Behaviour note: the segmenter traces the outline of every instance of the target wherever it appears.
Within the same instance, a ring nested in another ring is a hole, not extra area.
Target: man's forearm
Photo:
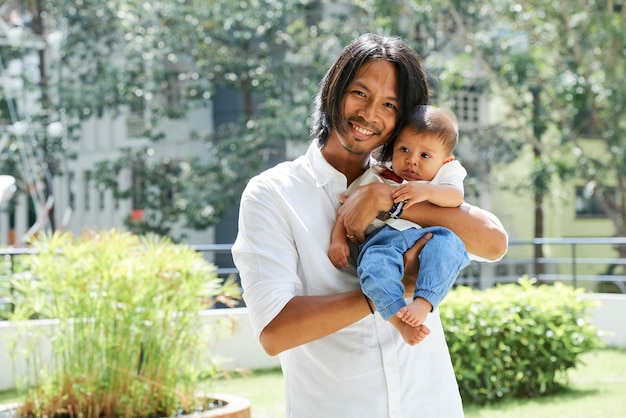
[[[276,355],[285,350],[322,338],[354,323],[371,313],[369,306],[360,288],[351,291],[335,295],[325,296],[295,296],[287,303],[283,309],[261,332],[260,341],[266,352],[271,355]],[[422,248],[426,245],[432,234],[428,233],[421,237],[404,255],[404,267],[405,275],[403,279],[407,292],[405,293],[408,298],[414,293],[415,281],[419,267],[419,254]]]
[[[291,299],[284,308],[261,332],[260,341],[266,352],[271,355],[276,355],[284,351],[329,335],[363,318],[371,313],[360,288],[352,291],[330,296],[296,296]]]
[[[471,206],[462,206],[458,208],[442,208],[426,202],[422,202],[410,208],[403,213],[403,218],[417,223],[423,227],[434,226],[443,226],[453,231],[465,243],[467,251],[490,260],[496,260],[506,253],[508,245],[508,236],[496,217],[479,208]]]
[[[508,238],[506,232],[497,218],[488,212],[476,207],[464,205],[458,208],[443,208],[423,201],[405,210],[401,217],[414,222],[424,227],[433,226],[443,226],[449,228],[458,235],[465,244],[467,251],[489,260],[497,260],[507,252]],[[393,205],[392,191],[394,187],[381,183],[372,183],[358,188],[344,204],[342,208],[346,230],[350,235],[357,235],[360,241],[364,239],[363,231],[379,212],[388,212]]]

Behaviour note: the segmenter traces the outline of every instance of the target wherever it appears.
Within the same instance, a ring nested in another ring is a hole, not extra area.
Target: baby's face
[[[417,180],[428,181],[432,180],[442,165],[454,159],[444,148],[443,143],[438,139],[432,136],[425,134],[417,134],[409,129],[403,129],[399,134],[394,145],[392,160],[392,167],[394,172],[407,181],[413,181]]]

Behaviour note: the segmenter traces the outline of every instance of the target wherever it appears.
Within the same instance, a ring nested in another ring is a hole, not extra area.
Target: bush
[[[555,392],[561,387],[565,371],[577,365],[580,361],[579,355],[601,346],[596,329],[589,321],[589,309],[594,305],[593,301],[579,297],[584,291],[561,284],[535,286],[534,280],[523,278],[516,284],[504,284],[482,291],[460,286],[449,294],[441,308],[441,316],[462,397],[467,402],[482,404],[489,403],[508,397],[534,397]]]
[[[198,381],[216,369],[207,350],[215,334],[204,328],[199,313],[220,296],[237,296],[237,287],[231,279],[224,283],[215,272],[215,267],[190,247],[174,244],[167,239],[154,236],[139,237],[125,232],[105,231],[89,233],[77,238],[67,234],[45,236],[32,242],[37,254],[24,259],[26,276],[11,281],[11,290],[15,311],[10,318],[23,328],[22,339],[15,347],[27,361],[27,369],[18,376],[25,387],[25,401],[18,411],[21,416],[150,417],[175,415],[179,410],[189,412],[201,408],[195,393]],[[46,336],[33,335],[30,318],[55,318],[54,325],[46,329]],[[51,359],[39,351],[43,340],[51,342]]]

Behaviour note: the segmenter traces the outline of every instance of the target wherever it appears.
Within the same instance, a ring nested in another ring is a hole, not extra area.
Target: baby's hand
[[[328,253],[329,258],[333,265],[337,268],[341,269],[349,267],[348,259],[350,252],[349,248],[347,243],[331,243]]]
[[[407,209],[411,206],[415,204],[429,199],[429,190],[428,185],[415,182],[410,182],[398,186],[393,192],[394,203],[405,202],[403,209]]]

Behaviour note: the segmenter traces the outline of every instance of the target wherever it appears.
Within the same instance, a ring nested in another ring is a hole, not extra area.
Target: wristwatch
[[[405,203],[404,201],[396,203],[395,203],[391,209],[388,213],[388,217],[396,219],[402,214],[403,210],[403,207]]]

